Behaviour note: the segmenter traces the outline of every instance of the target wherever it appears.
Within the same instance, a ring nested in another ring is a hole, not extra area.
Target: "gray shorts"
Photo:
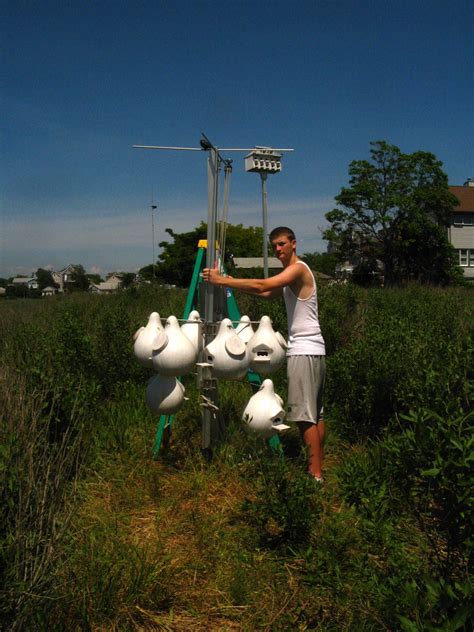
[[[287,361],[288,389],[288,412],[285,420],[292,422],[304,421],[317,424],[323,414],[323,395],[325,376],[325,356],[317,356],[302,355],[298,356],[288,356]]]

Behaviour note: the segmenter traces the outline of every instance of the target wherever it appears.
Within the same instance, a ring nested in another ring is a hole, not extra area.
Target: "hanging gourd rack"
[[[156,459],[162,446],[168,443],[174,419],[174,409],[178,409],[184,395],[184,389],[179,375],[175,375],[176,369],[168,369],[160,356],[161,352],[165,353],[169,341],[166,332],[167,328],[172,336],[178,336],[178,329],[197,326],[203,342],[198,345],[195,362],[202,415],[202,454],[209,462],[212,457],[212,448],[221,434],[221,421],[219,417],[218,381],[213,372],[213,365],[209,361],[210,354],[208,348],[223,329],[222,321],[227,318],[235,336],[223,347],[236,366],[239,357],[249,353],[245,345],[239,344],[235,331],[240,325],[242,330],[262,321],[242,320],[233,292],[228,288],[217,287],[209,283],[202,284],[202,269],[218,267],[221,273],[225,273],[223,260],[226,239],[230,181],[232,170],[232,160],[223,158],[220,152],[240,151],[253,152],[246,157],[246,170],[259,172],[263,179],[262,171],[272,169],[271,162],[253,160],[247,164],[256,149],[217,149],[203,133],[199,148],[134,145],[134,148],[163,150],[206,151],[208,155],[208,195],[207,240],[199,240],[193,273],[182,318],[170,317],[163,319],[150,315],[153,324],[138,330],[134,337],[135,354],[141,363],[158,371],[157,375],[149,380],[147,388],[147,403],[158,411],[164,400],[173,413],[160,415],[153,448],[153,455]],[[275,400],[270,407],[277,410],[275,429],[269,426],[262,434],[267,436],[272,447],[279,450],[280,444],[277,433],[283,428],[281,400],[268,385],[271,380],[265,379],[263,386],[261,376],[249,368],[246,372],[248,382],[260,389],[250,400],[246,408],[247,412],[254,397],[263,395],[260,390],[273,393]],[[223,206],[219,217],[218,209],[219,175],[222,168],[224,172]],[[140,343],[146,338],[147,329],[154,347],[149,357],[144,351],[146,345]],[[204,316],[194,321],[189,320],[190,314],[197,311]],[[266,198],[264,195],[264,232],[266,225]],[[259,419],[259,426],[253,429],[259,433],[265,420]],[[166,377],[160,380],[160,371],[169,372]],[[274,152],[294,151],[290,149],[281,149]],[[156,330],[155,337],[150,332],[154,326]],[[264,233],[264,252],[265,257],[266,237]],[[224,375],[227,369],[224,365],[221,370]],[[164,328],[161,320],[167,320]],[[264,152],[274,151],[266,148]]]

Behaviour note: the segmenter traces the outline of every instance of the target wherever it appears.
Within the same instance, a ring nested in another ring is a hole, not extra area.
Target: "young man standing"
[[[237,279],[220,275],[217,269],[204,268],[203,275],[204,280],[216,285],[221,285],[265,298],[272,298],[283,295],[286,307],[288,322],[288,409],[287,420],[297,422],[302,439],[308,450],[308,471],[317,481],[322,482],[322,469],[324,450],[325,427],[322,415],[322,402],[325,374],[325,346],[319,323],[315,278],[307,264],[299,259],[296,253],[296,239],[293,231],[287,227],[277,227],[270,233],[270,240],[275,254],[282,263],[284,270],[275,276],[264,279]]]

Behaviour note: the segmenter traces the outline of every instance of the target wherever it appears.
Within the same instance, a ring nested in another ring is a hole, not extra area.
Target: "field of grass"
[[[0,561],[0,630],[321,630],[405,630],[469,630],[472,623],[474,417],[472,413],[474,326],[474,293],[467,289],[441,289],[414,286],[403,289],[369,290],[348,286],[320,289],[321,322],[328,349],[328,381],[325,408],[329,426],[325,485],[319,486],[305,475],[305,458],[295,429],[282,437],[283,456],[245,432],[239,417],[251,391],[246,383],[220,382],[220,404],[227,432],[209,465],[200,455],[201,416],[193,375],[184,379],[189,399],[176,418],[169,447],[154,461],[151,455],[157,419],[144,406],[144,387],[150,373],[133,361],[131,336],[152,311],[181,316],[185,292],[150,288],[103,297],[78,294],[39,301],[18,300],[0,302],[0,468],[1,472]],[[239,297],[240,310],[255,319],[267,312],[279,330],[286,331],[283,305]],[[286,396],[286,377],[283,369],[274,377],[277,393]]]

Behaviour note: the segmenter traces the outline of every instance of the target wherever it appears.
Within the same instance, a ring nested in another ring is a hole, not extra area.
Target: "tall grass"
[[[157,419],[144,406],[144,387],[149,373],[133,362],[131,336],[152,311],[181,315],[185,293],[146,288],[109,297],[72,296],[29,304],[26,300],[0,304],[3,326],[0,344],[3,366],[0,377],[1,550],[1,626],[17,630],[376,630],[468,630],[472,599],[472,487],[469,482],[472,460],[472,318],[473,294],[466,290],[440,290],[415,286],[406,290],[365,290],[349,286],[320,289],[321,321],[329,352],[329,381],[326,404],[329,432],[326,484],[321,488],[304,474],[304,455],[294,428],[282,439],[284,458],[244,430],[239,417],[251,392],[248,384],[224,382],[219,385],[220,405],[227,432],[210,465],[200,455],[201,411],[193,376],[186,378],[188,400],[175,420],[170,447],[155,462],[150,456]],[[244,298],[239,307],[253,319],[269,313],[278,329],[285,333],[284,305]],[[274,376],[278,392],[285,396],[285,370]]]
[[[59,569],[65,562],[61,546],[74,510],[74,492],[83,457],[83,419],[73,408],[67,426],[57,433],[54,422],[54,403],[44,415],[44,392],[40,389],[33,392],[27,390],[25,380],[3,365],[0,369],[0,490],[0,542],[2,591],[0,597],[2,619],[14,630],[31,629],[33,625],[42,626],[42,613],[49,608]]]

